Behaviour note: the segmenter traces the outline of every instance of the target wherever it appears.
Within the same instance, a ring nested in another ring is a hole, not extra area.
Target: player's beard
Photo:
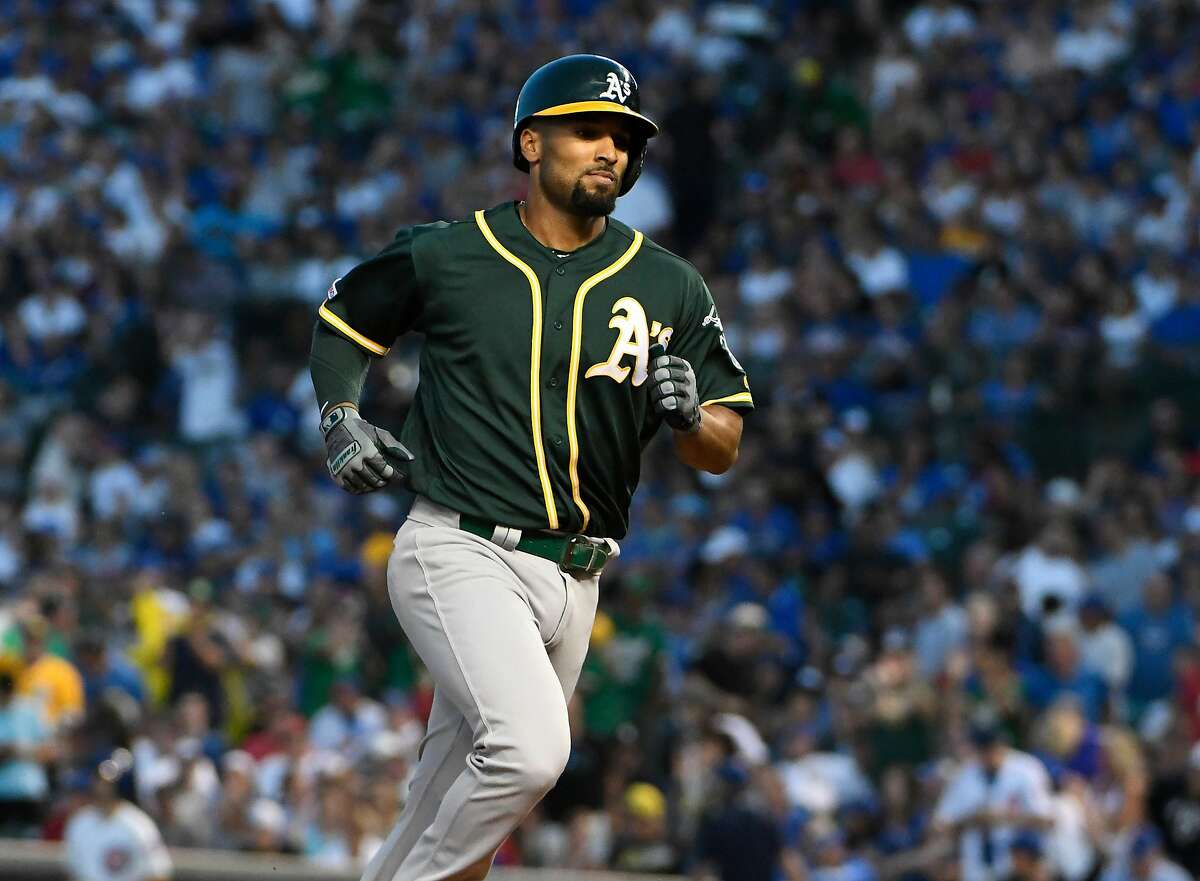
[[[590,191],[585,185],[584,180],[580,179],[575,182],[570,195],[569,204],[569,210],[575,215],[585,217],[597,217],[610,215],[615,208],[618,188],[615,181],[613,186],[609,188],[598,187]]]

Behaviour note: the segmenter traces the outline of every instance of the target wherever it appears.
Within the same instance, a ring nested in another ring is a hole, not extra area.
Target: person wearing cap
[[[64,833],[66,860],[70,881],[168,881],[173,875],[173,864],[156,824],[145,812],[119,795],[117,786],[133,766],[133,757],[127,750],[119,749],[95,768],[90,777],[90,803],[76,811],[67,822]]]
[[[976,711],[969,724],[969,735],[974,755],[962,765],[944,790],[934,812],[933,825],[935,834],[958,837],[963,881],[998,881],[1011,872],[1010,850],[1017,834],[1026,829],[1040,830],[1049,826],[1052,816],[1052,792],[1049,776],[1041,762],[1034,756],[1011,747],[1004,741],[1001,720],[989,707],[983,707]]]
[[[659,788],[647,782],[639,781],[629,785],[625,791],[610,864],[613,869],[626,872],[645,873],[650,872],[671,873],[679,871],[681,861],[675,844],[671,841],[667,826],[667,805],[665,796]]]

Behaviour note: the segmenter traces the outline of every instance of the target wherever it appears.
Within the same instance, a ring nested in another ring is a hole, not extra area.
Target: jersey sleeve
[[[719,404],[741,411],[751,411],[755,407],[745,371],[730,349],[713,298],[702,278],[696,273],[688,282],[687,303],[683,311],[684,326],[675,328],[667,347],[669,353],[683,358],[691,364],[696,375],[701,406]]]
[[[319,317],[327,326],[378,358],[386,355],[395,339],[413,327],[422,310],[423,304],[413,253],[414,229],[408,228],[399,231],[391,243],[376,255],[357,265],[344,275],[333,281],[318,311]]]

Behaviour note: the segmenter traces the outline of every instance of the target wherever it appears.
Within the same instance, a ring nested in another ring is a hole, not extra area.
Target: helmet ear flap
[[[630,151],[626,171],[622,179],[621,187],[618,192],[618,196],[624,196],[633,187],[643,170],[648,144],[647,139],[642,139],[633,145]]]

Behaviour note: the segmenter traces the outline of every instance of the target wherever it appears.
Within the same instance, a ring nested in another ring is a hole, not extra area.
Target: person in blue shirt
[[[89,634],[81,638],[76,647],[76,655],[83,678],[86,706],[92,706],[108,692],[115,691],[126,694],[140,705],[145,703],[145,689],[140,672],[121,655],[110,652],[101,635]]]
[[[1128,633],[1134,646],[1134,668],[1126,690],[1135,712],[1145,708],[1146,704],[1171,696],[1175,683],[1173,660],[1176,651],[1192,643],[1194,631],[1194,618],[1189,608],[1174,597],[1172,585],[1165,573],[1155,573],[1148,578],[1143,587],[1142,600],[1137,607],[1122,616],[1119,623]]]
[[[1025,695],[1030,704],[1039,711],[1045,710],[1062,697],[1071,696],[1079,702],[1079,708],[1088,720],[1095,722],[1102,720],[1107,700],[1107,687],[1099,676],[1082,668],[1076,632],[1071,624],[1048,627],[1044,637],[1044,664],[1030,665],[1024,672],[1022,679]]]

